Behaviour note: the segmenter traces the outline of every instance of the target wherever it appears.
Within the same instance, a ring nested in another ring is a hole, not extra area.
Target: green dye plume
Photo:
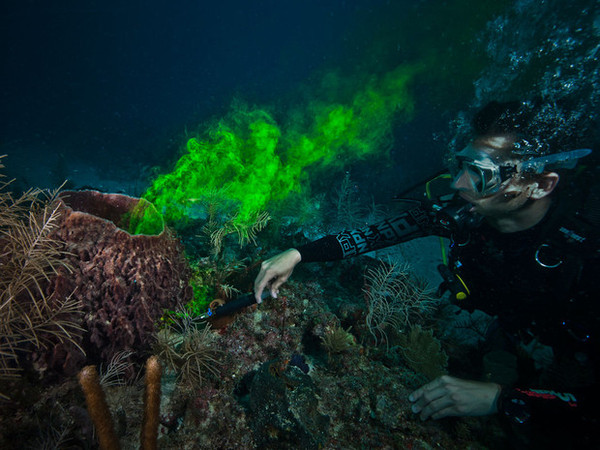
[[[252,220],[256,212],[264,208],[269,199],[275,194],[270,190],[275,181],[280,164],[279,157],[276,152],[281,133],[273,119],[264,111],[238,108],[207,131],[205,139],[192,138],[187,141],[186,152],[178,161],[173,172],[161,175],[155,180],[145,196],[154,203],[171,223],[187,218],[206,218],[206,210],[202,208],[203,200],[207,197],[214,197],[214,192],[220,192],[231,210],[236,210],[238,214],[237,220],[242,223]]]
[[[124,215],[121,219],[121,226],[133,235],[138,235],[142,234],[147,235],[158,235],[164,231],[164,223],[163,218],[156,209],[153,204],[142,198],[141,198],[133,209]]]
[[[165,216],[169,222],[206,217],[206,211],[200,206],[206,198],[219,191],[238,224],[249,224],[255,220],[259,211],[266,209],[271,201],[284,199],[293,191],[299,191],[314,167],[326,168],[333,175],[342,168],[364,158],[384,154],[391,144],[391,132],[394,121],[401,114],[406,119],[410,118],[414,108],[413,100],[409,90],[410,83],[423,67],[419,65],[406,65],[379,77],[373,77],[346,102],[330,103],[314,100],[283,130],[269,113],[260,109],[251,109],[237,104],[229,114],[208,129],[203,136],[189,139],[184,153],[171,173],[159,175],[145,195]]]

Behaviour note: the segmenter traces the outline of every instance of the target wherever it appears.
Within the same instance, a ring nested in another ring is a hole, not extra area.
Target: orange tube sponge
[[[144,402],[144,413],[141,433],[140,438],[140,448],[143,450],[156,450],[157,446],[159,419],[161,388],[161,381],[162,369],[157,356],[151,356],[146,363],[146,373],[145,382],[146,386]]]
[[[85,367],[79,372],[78,379],[85,396],[88,411],[95,426],[99,441],[101,450],[120,450],[120,445],[114,429],[110,412],[99,379],[95,366],[91,365]]]

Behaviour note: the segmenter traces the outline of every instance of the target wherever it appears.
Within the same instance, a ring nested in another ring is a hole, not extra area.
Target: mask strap
[[[573,169],[576,165],[578,160],[592,153],[592,149],[577,149],[571,151],[563,152],[534,158],[518,163],[517,168],[518,171],[526,171],[541,174],[549,164],[559,168]]]

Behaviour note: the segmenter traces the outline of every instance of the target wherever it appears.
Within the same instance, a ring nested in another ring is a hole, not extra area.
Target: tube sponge
[[[146,363],[146,372],[145,381],[146,387],[144,401],[144,411],[140,441],[140,448],[143,450],[157,450],[157,445],[161,389],[161,381],[162,369],[157,356],[151,356]]]
[[[88,411],[95,426],[99,441],[101,450],[120,450],[120,444],[115,432],[110,412],[99,379],[95,366],[90,365],[85,367],[79,372],[78,379],[85,396]]]

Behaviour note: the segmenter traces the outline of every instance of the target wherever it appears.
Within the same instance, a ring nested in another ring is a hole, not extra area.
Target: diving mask
[[[450,167],[454,180],[451,186],[458,190],[467,190],[473,192],[482,197],[498,192],[502,184],[509,179],[516,173],[530,173],[541,174],[549,165],[553,168],[571,168],[575,167],[577,160],[591,153],[591,149],[580,149],[537,157],[515,163],[503,163],[499,158],[495,158],[490,154],[476,148],[470,144],[455,155],[454,167]]]

